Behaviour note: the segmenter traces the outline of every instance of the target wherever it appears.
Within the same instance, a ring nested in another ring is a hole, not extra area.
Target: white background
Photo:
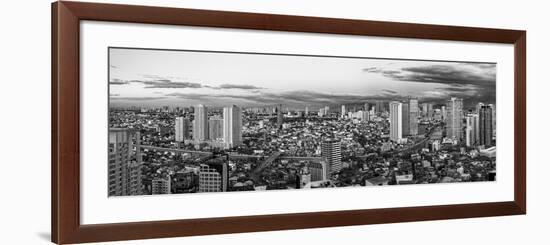
[[[302,191],[277,191],[158,196],[108,198],[106,192],[108,184],[105,143],[107,139],[107,56],[108,46],[127,47],[149,47],[169,49],[210,50],[294,54],[397,58],[411,58],[427,60],[450,60],[496,62],[497,92],[497,105],[501,108],[513,108],[513,100],[507,99],[514,96],[513,71],[513,45],[502,44],[432,41],[388,38],[314,34],[302,34],[283,32],[262,32],[247,30],[231,30],[214,28],[179,27],[155,25],[97,22],[84,21],[81,26],[81,157],[81,224],[89,224],[196,218],[344,210],[395,207],[437,205],[464,203],[513,201],[513,110],[505,110],[498,113],[497,149],[497,167],[498,177],[496,182],[452,184],[395,186],[380,188],[345,188]]]
[[[116,244],[256,244],[309,243],[324,244],[345,243],[349,244],[386,243],[462,244],[466,242],[475,244],[510,243],[542,243],[546,241],[547,222],[550,217],[550,201],[547,175],[550,170],[545,145],[548,134],[546,122],[549,118],[545,98],[550,87],[546,84],[550,38],[550,34],[545,23],[550,21],[544,1],[526,1],[511,3],[500,1],[298,1],[237,1],[204,1],[127,1],[123,2],[195,8],[291,14],[363,19],[523,29],[528,29],[528,151],[528,215],[521,216],[407,223],[303,230],[239,234],[136,241]],[[0,205],[0,220],[3,231],[0,240],[2,244],[47,244],[49,239],[50,211],[50,123],[50,83],[50,1],[13,1],[4,5],[0,23],[2,32],[0,57],[2,64],[2,87],[0,96],[3,112],[0,125],[4,132],[0,135],[2,159],[2,201]]]

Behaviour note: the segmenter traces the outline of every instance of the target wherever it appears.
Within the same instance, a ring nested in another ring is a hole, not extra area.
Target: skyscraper
[[[136,130],[117,128],[111,128],[109,131],[109,152],[108,175],[108,196],[117,196],[138,195],[142,195],[141,172],[141,160],[140,133]]]
[[[339,140],[335,139],[327,139],[322,142],[321,152],[321,156],[325,158],[327,161],[328,165],[330,169],[330,173],[332,173],[340,171],[342,167],[341,158],[341,143]]]
[[[199,104],[195,109],[194,116],[195,114],[194,125],[193,136],[195,141],[203,141],[209,139],[208,122],[208,114],[207,107],[201,104]]]
[[[466,130],[465,134],[466,138],[466,146],[474,146],[478,144],[479,140],[479,116],[476,114],[470,114],[466,116]]]
[[[428,103],[421,103],[422,113],[422,117],[427,117],[428,115]]]
[[[459,141],[462,140],[462,131],[463,109],[463,100],[459,98],[452,97],[451,99],[447,101],[446,110],[447,110],[446,127],[446,133],[448,138],[453,138]]]
[[[364,111],[367,111],[368,112],[370,108],[369,105],[370,104],[366,102],[364,105],[364,109],[363,107]]]
[[[376,105],[375,103],[376,107],[375,106],[376,110],[376,113],[381,113],[385,111],[385,110],[384,106],[383,101],[376,101]]]
[[[394,101],[389,103],[390,109],[390,139],[397,142],[398,141],[402,138],[402,103]]]
[[[346,114],[346,107],[347,106],[343,105],[341,107],[341,117],[344,118]]]
[[[431,103],[427,103],[427,117],[430,119],[434,118],[433,117],[433,104]]]
[[[209,139],[212,140],[220,140],[224,139],[224,120],[219,118],[213,118],[209,119],[208,128],[209,126]]]
[[[190,139],[189,130],[190,124],[189,119],[182,117],[177,117],[175,120],[175,140],[178,142],[182,142],[186,139]]]
[[[407,103],[402,103],[402,134],[403,136],[407,136],[410,135],[410,119],[409,104]]]
[[[479,135],[480,141],[479,145],[491,146],[492,144],[493,131],[492,114],[493,116],[492,107],[489,105],[482,105],[479,111],[479,117],[480,137]]]
[[[305,108],[305,117],[308,117],[309,111],[309,109],[307,105]]]
[[[230,107],[225,107],[223,113],[223,136],[226,147],[230,148],[238,145],[242,144],[242,113],[240,108],[234,105]]]
[[[277,118],[277,129],[282,129],[283,119],[284,121],[283,117],[282,110],[282,105],[280,105],[276,108]]]
[[[199,192],[223,192],[227,191],[228,179],[228,168],[227,164],[224,160],[218,159],[213,159],[205,163],[200,165],[199,176]]]
[[[409,125],[410,135],[414,136],[418,134],[418,119],[419,113],[418,100],[416,99],[410,99],[409,101],[410,123]]]

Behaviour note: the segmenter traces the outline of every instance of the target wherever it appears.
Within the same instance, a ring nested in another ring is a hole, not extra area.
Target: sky
[[[109,48],[109,97],[111,106],[173,106],[186,107],[201,104],[218,107],[234,104],[243,107],[266,106],[282,104],[290,108],[308,107],[314,109],[330,105],[356,104],[378,100],[403,100],[409,97],[415,97],[421,102],[443,103],[451,97],[464,98],[465,107],[479,102],[496,104],[496,63],[487,63],[405,60],[378,58],[357,58],[235,53],[138,49]]]

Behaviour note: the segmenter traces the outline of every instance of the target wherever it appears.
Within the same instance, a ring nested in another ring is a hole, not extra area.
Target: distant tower
[[[479,113],[479,117],[480,123],[479,121],[480,131],[480,145],[491,146],[492,144],[493,129],[492,118],[493,114],[492,107],[489,105],[485,105],[480,107]]]
[[[305,109],[305,117],[308,117],[309,111],[308,106],[306,106]]]
[[[207,107],[201,104],[195,108],[194,131],[193,129],[194,139],[198,141],[203,141],[209,139],[208,130],[208,114]]]
[[[341,107],[341,117],[344,118],[346,114],[346,107],[347,106],[343,105]]]
[[[409,102],[409,128],[410,135],[415,136],[418,134],[418,119],[419,113],[418,100],[416,99],[410,99]]]
[[[190,138],[189,135],[189,130],[190,124],[189,119],[182,117],[177,117],[175,120],[175,140],[178,142],[182,142],[186,139]]]
[[[332,173],[340,171],[342,167],[341,158],[341,142],[335,139],[327,139],[329,140],[324,140],[322,143],[321,155],[326,159],[328,164],[330,168],[330,173]]]
[[[140,195],[142,194],[141,173],[141,162],[142,164],[140,141],[140,133],[136,130],[117,128],[111,128],[109,131],[109,153],[108,176],[108,196],[117,196]]]
[[[454,97],[447,101],[446,111],[447,109],[446,127],[447,137],[456,139],[457,140],[462,140],[462,131],[463,109],[463,100],[459,98],[454,98]]]
[[[365,102],[367,103],[364,103],[364,111],[369,111],[370,107],[369,109],[369,103]]]
[[[282,129],[283,119],[284,121],[283,117],[282,110],[282,105],[280,105],[276,108],[277,116],[277,129]]]
[[[229,148],[242,144],[242,113],[240,108],[234,105],[230,107],[225,107],[223,111],[223,136],[225,144]]]
[[[390,139],[393,141],[399,141],[402,137],[402,103],[394,101],[389,103],[390,109]]]
[[[383,101],[376,101],[376,113],[381,113],[385,111],[385,110],[384,106]]]

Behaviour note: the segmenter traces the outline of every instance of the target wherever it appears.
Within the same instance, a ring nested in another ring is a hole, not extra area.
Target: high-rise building
[[[409,112],[410,116],[409,123],[410,121],[409,128],[410,135],[415,136],[418,134],[418,121],[419,113],[418,100],[416,99],[410,99],[409,102]]]
[[[227,164],[224,160],[218,159],[213,159],[205,163],[200,165],[199,176],[199,192],[223,192],[227,191],[228,181],[228,168]]]
[[[195,108],[194,116],[195,114],[194,123],[194,128],[193,132],[194,140],[199,141],[203,141],[209,139],[208,122],[208,112],[207,107],[201,104]]]
[[[422,117],[427,117],[428,113],[428,103],[421,103],[422,113]]]
[[[276,110],[277,116],[277,129],[282,129],[282,127],[284,120],[282,110],[282,105],[279,105]]]
[[[142,161],[141,154],[141,148],[140,143],[141,139],[139,131],[135,130],[118,128],[111,128],[109,131],[109,152],[108,175],[108,196],[116,196],[141,195],[143,190],[141,180],[141,165]]]
[[[441,110],[442,120],[445,121],[446,121],[447,115],[447,110],[445,106],[441,106]]]
[[[370,120],[370,116],[368,112],[369,111],[358,111],[357,114],[359,116],[356,116],[362,120],[360,121],[368,121]]]
[[[175,140],[178,142],[183,142],[185,139],[189,139],[190,137],[189,131],[190,125],[189,119],[182,117],[176,117],[175,122]]]
[[[329,179],[330,179],[330,170],[326,160],[323,160],[319,162],[313,162],[309,164],[309,170],[311,174],[311,181],[325,181]]]
[[[489,105],[485,105],[480,107],[479,114],[479,119],[480,137],[479,135],[480,141],[479,145],[491,146],[492,144],[493,132],[492,115],[493,117],[492,107]]]
[[[434,112],[433,108],[433,104],[431,103],[427,103],[427,117],[430,119],[434,118],[433,117],[433,112]]]
[[[325,114],[323,115],[329,115],[330,113],[330,107],[329,106],[325,106],[324,108],[324,112]]]
[[[394,141],[400,141],[400,139],[402,139],[402,107],[402,103],[394,101],[389,103],[390,109],[390,139]]]
[[[409,104],[407,103],[402,103],[402,135],[405,136],[410,135],[410,119]]]
[[[209,119],[208,128],[209,126],[209,139],[212,140],[223,140],[224,138],[224,120],[219,118],[213,118]]]
[[[453,138],[459,141],[462,140],[462,131],[463,109],[463,100],[459,98],[452,97],[451,99],[447,101],[446,110],[447,110],[446,127],[446,133],[448,138]]]
[[[375,109],[376,108],[375,112],[377,113],[381,113],[385,111],[384,104],[384,102],[382,101],[376,101],[375,105],[376,105]]]
[[[305,108],[305,117],[308,117],[309,111],[309,109],[307,105]]]
[[[224,108],[223,115],[224,119],[223,120],[223,134],[224,142],[228,148],[230,148],[242,144],[242,115],[241,108],[234,105],[233,106]]]
[[[368,112],[370,110],[369,103],[365,102],[367,103],[364,103],[364,107],[363,110]]]
[[[474,146],[478,144],[479,140],[479,116],[476,114],[470,114],[466,116],[466,130],[465,134],[466,138],[466,146]]]
[[[489,105],[492,109],[492,123],[493,135],[496,134],[496,105],[492,104],[489,104]]]
[[[339,140],[335,139],[327,139],[322,142],[321,152],[321,156],[325,158],[327,161],[328,165],[330,169],[330,173],[338,172],[342,169],[341,154],[341,143]]]
[[[347,106],[343,105],[341,107],[341,116],[343,119],[346,115],[346,107]]]
[[[171,194],[171,182],[170,175],[164,175],[166,176],[161,176],[153,178],[151,184],[151,192],[153,195],[160,194]]]

